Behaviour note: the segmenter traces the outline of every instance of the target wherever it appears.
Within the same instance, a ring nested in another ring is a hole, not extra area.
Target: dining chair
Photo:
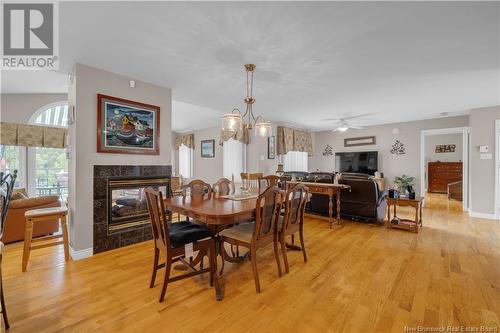
[[[259,188],[259,179],[264,175],[261,173],[241,173],[240,176],[241,176],[243,188],[250,190],[258,190]]]
[[[212,189],[211,185],[207,183],[200,179],[194,179],[187,184],[182,187],[182,194],[183,196],[187,196],[189,191],[189,193],[190,197],[196,197],[200,198],[204,197],[204,196],[212,193]]]
[[[166,212],[162,193],[150,187],[145,190],[154,239],[154,257],[150,288],[154,287],[156,278],[156,274],[159,269],[165,267],[165,274],[159,301],[163,303],[168,283],[201,274],[210,273],[210,286],[213,286],[213,282],[215,271],[216,250],[215,245],[215,240],[207,227],[186,221],[174,223],[171,223],[171,217]],[[186,261],[186,244],[192,244],[192,251],[208,250],[209,255],[209,267],[197,269]],[[190,272],[172,277],[170,275],[173,263],[179,261],[190,268]],[[165,263],[159,264],[159,257],[161,252],[165,255]]]
[[[216,195],[221,196],[233,194],[235,193],[235,188],[234,183],[230,180],[226,178],[220,178],[217,182],[212,185],[212,190]]]
[[[267,175],[269,176],[264,176],[259,178],[258,181],[259,189],[259,193],[266,189],[267,187],[272,186],[277,186],[281,189],[286,190],[286,183],[287,177],[282,177],[275,175]]]
[[[285,237],[290,235],[293,237],[294,234],[298,232],[300,240],[302,253],[304,258],[304,262],[307,262],[307,257],[305,247],[303,234],[304,218],[304,214],[308,196],[308,190],[306,186],[302,184],[297,184],[286,192],[284,205],[285,209],[284,217],[280,219],[279,236],[279,240],[284,260],[286,274],[289,272],[289,266],[288,262]]]
[[[244,247],[250,249],[250,257],[255,283],[256,293],[260,292],[260,284],[257,267],[257,249],[261,248],[273,242],[274,251],[274,255],[278,268],[278,273],[281,278],[282,274],[278,251],[278,238],[277,229],[282,201],[282,196],[278,187],[274,186],[266,189],[263,193],[259,195],[256,201],[256,212],[255,223],[242,223],[220,232],[221,240],[222,238],[221,247],[226,243]],[[221,249],[220,253],[226,253]]]
[[[17,176],[17,170],[14,170],[12,174],[8,174],[6,175],[2,172],[0,172],[0,240],[0,301],[1,311],[4,323],[6,329],[9,329],[9,324],[6,307],[4,293],[3,281],[2,268],[3,254],[4,250],[4,245],[2,241],[4,224],[6,219],[15,183]]]

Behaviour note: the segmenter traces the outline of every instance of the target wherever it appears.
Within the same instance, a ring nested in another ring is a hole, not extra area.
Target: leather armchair
[[[348,174],[342,174],[339,180],[340,185],[341,184],[351,185],[351,191],[343,191],[341,198],[341,215],[344,216],[358,219],[373,220],[380,222],[385,218],[387,210],[387,204],[385,198],[387,194],[379,190],[377,182],[370,176],[357,174],[352,175]]]
[[[12,200],[11,200],[4,226],[4,232],[2,241],[5,243],[9,243],[24,240],[25,224],[25,219],[24,215],[26,211],[34,209],[54,207],[58,207],[61,205],[58,196],[43,196],[45,197],[40,197]],[[54,233],[59,230],[59,220],[56,219],[52,221],[48,221],[34,225],[33,233],[33,237],[37,237]]]

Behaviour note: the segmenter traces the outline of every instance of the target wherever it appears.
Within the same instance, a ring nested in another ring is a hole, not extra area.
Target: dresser
[[[434,193],[447,193],[448,189],[448,184],[463,180],[462,179],[463,162],[428,162],[428,186],[427,191]]]

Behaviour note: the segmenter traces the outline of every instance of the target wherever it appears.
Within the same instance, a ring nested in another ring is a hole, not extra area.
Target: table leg
[[[330,228],[332,228],[333,222],[333,195],[331,194],[329,194],[329,222]]]
[[[215,270],[214,275],[214,283],[216,295],[216,299],[217,301],[221,301],[224,297],[224,286],[222,277],[222,273],[219,273],[219,271],[217,267],[217,259],[218,255],[217,254],[221,254],[222,266],[224,263],[223,244],[222,238],[220,236],[216,236],[215,241],[216,245],[216,255],[214,259]]]
[[[337,224],[341,224],[341,219],[340,215],[341,209],[340,194],[340,190],[337,190],[336,196],[337,200],[337,204],[336,208],[337,214]]]

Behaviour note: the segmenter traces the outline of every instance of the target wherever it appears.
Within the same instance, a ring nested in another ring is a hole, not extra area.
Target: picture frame
[[[348,138],[344,139],[344,147],[353,147],[357,146],[374,145],[376,144],[376,140],[375,136],[363,136],[365,137],[360,137]]]
[[[444,144],[440,145],[436,145],[435,149],[435,153],[452,153],[456,151],[456,145],[454,144]]]
[[[213,139],[211,140],[202,140],[201,143],[201,150],[200,148],[201,153],[201,157],[206,158],[214,158],[215,156],[215,140]]]
[[[275,142],[275,135],[268,137],[268,159],[275,159],[276,152],[275,147],[276,147]]]
[[[116,97],[99,94],[97,96],[97,153],[129,154],[154,155],[159,155],[160,151],[159,147],[160,129],[160,107],[148,104]]]

